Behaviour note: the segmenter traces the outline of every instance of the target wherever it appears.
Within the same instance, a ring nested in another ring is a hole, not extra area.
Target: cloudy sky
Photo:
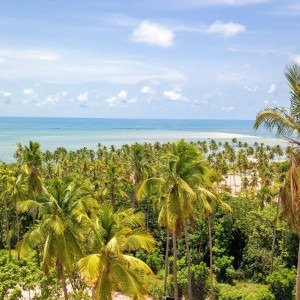
[[[0,116],[49,116],[82,117],[229,119],[252,119],[263,106],[288,105],[289,95],[283,74],[284,67],[293,61],[300,62],[299,30],[300,26],[300,0],[294,0],[29,0],[0,0]]]

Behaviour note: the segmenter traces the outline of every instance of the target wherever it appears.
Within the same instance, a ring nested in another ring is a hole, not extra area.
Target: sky
[[[290,0],[8,0],[0,0],[0,116],[11,116],[121,118],[234,119],[254,119],[258,111],[267,106],[289,106],[289,91],[284,76],[284,69],[292,62],[300,63],[300,0]]]

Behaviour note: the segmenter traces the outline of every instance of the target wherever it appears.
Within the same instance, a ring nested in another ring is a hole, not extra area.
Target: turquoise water
[[[2,117],[0,120],[0,159],[4,161],[12,161],[14,152],[16,148],[17,143],[27,144],[30,139],[41,143],[43,149],[53,150],[60,146],[70,149],[76,149],[84,147],[95,149],[98,143],[109,146],[113,144],[118,147],[124,144],[151,142],[159,141],[164,142],[177,140],[181,138],[192,141],[214,139],[220,141],[231,140],[234,136],[240,140],[252,143],[256,141],[271,145],[282,144],[282,141],[276,139],[262,129],[255,131],[252,129],[253,121],[249,120],[162,120],[128,119],[96,119],[64,118],[14,118]]]

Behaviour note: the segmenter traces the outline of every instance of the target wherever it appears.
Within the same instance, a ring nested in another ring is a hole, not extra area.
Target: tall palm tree
[[[112,295],[114,291],[119,291],[135,299],[139,299],[147,293],[146,286],[146,280],[147,276],[152,275],[152,271],[144,262],[130,254],[131,251],[143,250],[150,251],[153,249],[155,242],[153,238],[144,228],[144,217],[143,213],[134,213],[132,209],[114,212],[110,204],[106,202],[100,208],[96,222],[96,233],[98,237],[95,244],[95,252],[79,260],[78,264],[82,275],[93,289],[93,300],[112,300]]]
[[[281,192],[281,201],[289,218],[290,223],[298,234],[299,238],[298,264],[297,267],[296,294],[296,299],[300,299],[300,212],[300,180],[299,176],[300,164],[300,151],[299,153],[300,139],[300,66],[294,63],[288,66],[285,71],[285,75],[290,89],[290,107],[288,108],[281,107],[265,108],[257,115],[254,126],[255,130],[263,124],[269,130],[275,132],[276,136],[288,140],[292,145],[292,150],[289,155],[290,157],[290,169],[282,189]]]
[[[30,141],[29,146],[25,146],[24,148],[20,147],[23,149],[21,157],[21,163],[23,164],[25,173],[28,175],[28,189],[31,194],[38,193],[40,193],[42,190],[41,170],[42,164],[42,154],[40,148],[40,144],[36,142]]]
[[[24,200],[19,205],[20,212],[29,212],[32,210],[36,210],[40,219],[24,236],[20,243],[18,248],[21,256],[27,248],[34,249],[41,246],[43,247],[43,255],[42,268],[46,275],[51,267],[55,267],[63,292],[65,300],[68,299],[67,287],[65,275],[65,271],[71,271],[77,258],[83,257],[83,254],[80,243],[83,231],[83,224],[86,232],[89,224],[88,212],[92,207],[96,208],[97,204],[86,192],[84,187],[71,180],[62,181],[57,179],[52,182],[49,191],[44,188],[43,194],[34,200]]]
[[[214,194],[208,190],[200,187],[196,190],[197,199],[201,206],[200,216],[205,220],[207,220],[208,227],[209,245],[210,270],[210,274],[211,296],[211,300],[215,299],[214,283],[213,276],[213,258],[212,231],[212,218],[214,211],[214,206],[217,205],[221,207],[223,209],[228,211],[232,211],[231,207],[225,202]]]
[[[182,140],[173,144],[167,155],[161,177],[151,178],[144,181],[137,192],[137,197],[141,199],[149,195],[151,191],[157,187],[164,199],[161,203],[159,218],[159,222],[167,227],[167,230],[170,230],[172,234],[173,258],[173,275],[174,297],[176,300],[178,297],[177,269],[177,240],[182,228],[185,227],[185,233],[187,233],[187,221],[191,213],[195,208],[194,203],[195,195],[194,187],[203,184],[206,180],[207,168],[202,159],[202,155],[198,148],[194,145],[186,143]],[[191,280],[189,280],[189,299],[192,299],[192,293]],[[189,260],[188,242],[187,244],[187,260]],[[188,276],[190,279],[190,271]]]
[[[113,210],[117,209],[116,208],[116,198],[117,196],[124,199],[128,198],[128,196],[124,189],[125,179],[123,176],[124,170],[123,172],[122,168],[114,163],[111,162],[105,165],[104,173],[104,177],[103,179],[104,183],[103,196],[108,195],[109,199],[110,199]]]
[[[18,244],[20,240],[19,223],[19,215],[17,207],[18,203],[24,199],[26,195],[27,191],[26,185],[24,183],[23,178],[23,174],[17,171],[12,170],[8,170],[10,171],[2,178],[4,185],[5,183],[5,188],[2,194],[2,196],[10,201],[14,211],[15,215],[15,230],[17,238],[17,242]]]

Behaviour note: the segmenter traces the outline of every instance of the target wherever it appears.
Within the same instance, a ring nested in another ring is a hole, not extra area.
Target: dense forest
[[[27,146],[19,145],[15,155],[16,163],[1,163],[1,205],[0,244],[1,250],[0,267],[1,281],[0,285],[1,299],[20,299],[21,295],[35,299],[87,299],[110,299],[116,291],[140,300],[147,294],[158,300],[167,294],[190,299],[291,299],[295,288],[298,238],[292,230],[280,204],[279,192],[288,169],[287,154],[292,148],[271,147],[256,143],[252,146],[234,139],[230,142],[220,143],[215,141],[192,143],[187,142],[125,145],[118,149],[98,145],[97,152],[86,148],[71,152],[59,147],[55,152],[46,151],[42,152],[38,143],[32,142]]]

